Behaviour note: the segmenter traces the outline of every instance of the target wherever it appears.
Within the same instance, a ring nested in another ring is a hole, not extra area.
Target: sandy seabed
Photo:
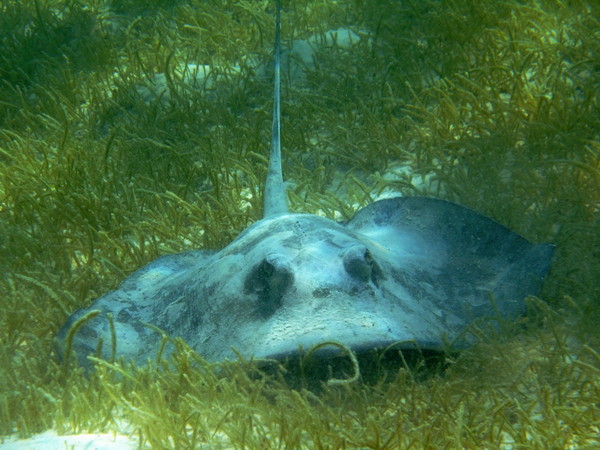
[[[3,439],[0,443],[0,450],[32,450],[55,449],[62,449],[66,448],[76,450],[80,449],[93,450],[100,450],[119,449],[123,450],[139,448],[137,439],[123,435],[113,434],[76,434],[59,436],[54,430],[49,430],[26,439],[19,439],[10,437]]]

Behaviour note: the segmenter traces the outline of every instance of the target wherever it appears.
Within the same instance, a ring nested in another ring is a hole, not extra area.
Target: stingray
[[[399,197],[376,201],[358,211],[348,223],[339,223],[317,215],[289,213],[283,181],[280,140],[280,6],[276,4],[273,125],[269,167],[265,187],[263,216],[220,251],[194,250],[160,257],[125,279],[119,288],[95,300],[89,307],[74,312],[56,334],[57,351],[64,358],[75,352],[79,364],[89,367],[88,354],[108,359],[117,357],[140,364],[173,351],[170,343],[165,349],[163,336],[180,337],[207,361],[218,362],[243,357],[249,359],[282,359],[303,353],[321,343],[333,341],[355,351],[379,349],[395,344],[400,348],[418,348],[430,350],[461,349],[474,343],[473,327],[512,320],[526,313],[526,297],[537,293],[552,261],[553,245],[535,245],[495,221],[472,210],[443,200],[423,197]]]

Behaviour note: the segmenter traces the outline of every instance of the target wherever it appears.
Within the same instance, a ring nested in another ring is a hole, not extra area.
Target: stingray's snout
[[[276,253],[268,253],[265,258],[250,271],[245,280],[244,289],[244,294],[256,294],[258,297],[258,310],[261,315],[266,316],[270,316],[281,306],[283,297],[293,282],[293,274],[289,262],[283,256]]]
[[[345,270],[351,276],[359,281],[366,282],[372,281],[377,287],[382,276],[382,270],[374,259],[368,248],[363,245],[353,245],[344,251],[342,257]]]

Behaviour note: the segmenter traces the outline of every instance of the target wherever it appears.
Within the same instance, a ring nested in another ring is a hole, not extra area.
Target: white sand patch
[[[0,450],[36,450],[71,449],[75,450],[82,449],[90,450],[135,449],[139,448],[137,439],[123,435],[113,434],[80,434],[59,436],[54,430],[50,430],[27,439],[17,439],[14,437],[0,438]]]

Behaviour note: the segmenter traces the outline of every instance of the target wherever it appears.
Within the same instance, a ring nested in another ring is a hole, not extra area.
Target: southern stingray
[[[289,213],[282,176],[280,141],[280,11],[277,3],[276,14],[273,130],[268,174],[265,187],[263,219],[253,224],[221,251],[196,250],[161,257],[127,277],[120,287],[72,314],[56,335],[58,353],[75,352],[81,365],[88,365],[87,354],[105,358],[120,357],[142,364],[160,354],[167,354],[159,328],[171,337],[179,337],[209,362],[243,358],[283,358],[298,354],[322,342],[335,341],[355,351],[382,348],[395,343],[400,347],[439,350],[451,346],[462,349],[474,341],[468,330],[476,323],[514,319],[526,311],[525,297],[536,294],[550,266],[554,247],[544,244],[535,245],[496,222],[470,209],[442,200],[419,197],[400,197],[377,201],[363,208],[345,225],[314,215]]]

